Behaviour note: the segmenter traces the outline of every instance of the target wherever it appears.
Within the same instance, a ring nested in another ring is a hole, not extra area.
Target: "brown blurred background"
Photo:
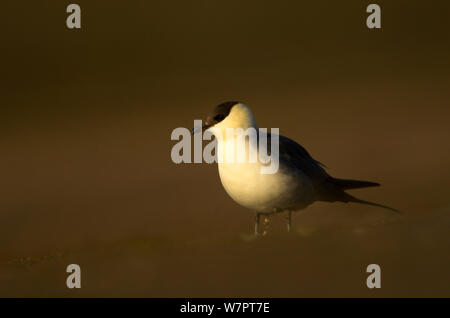
[[[0,296],[92,296],[191,297],[195,296],[312,297],[363,297],[450,296],[450,201],[449,92],[450,82],[450,5],[448,1],[286,1],[236,0],[142,1],[77,1],[82,11],[82,29],[69,31],[65,26],[67,1],[8,1],[2,3],[0,32],[2,59],[0,128]],[[267,237],[252,240],[253,214],[231,201],[221,186],[216,165],[172,164],[170,132],[177,127],[192,127],[194,119],[204,118],[214,106],[227,100],[242,100],[253,109],[260,127],[279,127],[281,133],[298,141],[327,166],[332,176],[378,181],[383,187],[352,192],[361,198],[390,205],[404,211],[400,217],[380,209],[358,205],[317,203],[294,216],[295,234],[287,235],[282,214],[271,219]],[[382,30],[370,30],[365,26],[367,4],[374,2],[382,7]],[[65,285],[67,264],[81,264],[82,289],[69,291]],[[367,264],[381,264],[382,289],[370,290],[365,286]]]

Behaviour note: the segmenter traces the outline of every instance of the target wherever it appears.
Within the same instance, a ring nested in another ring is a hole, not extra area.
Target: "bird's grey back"
[[[324,169],[325,166],[311,156],[306,149],[296,142],[287,137],[279,135],[279,153],[280,169],[282,173],[291,173],[295,170],[299,170],[304,174],[310,178],[313,183],[321,182],[329,176]],[[271,133],[268,133],[268,141],[267,143],[268,153],[271,154]]]

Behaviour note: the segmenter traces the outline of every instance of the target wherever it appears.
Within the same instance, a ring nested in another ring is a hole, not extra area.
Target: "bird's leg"
[[[267,235],[269,224],[269,218],[270,214],[264,214],[264,218],[263,225],[262,234],[263,236]]]
[[[291,232],[291,227],[292,215],[292,211],[288,211],[288,215],[287,220],[288,221],[287,226],[287,231],[290,232]]]
[[[256,213],[255,216],[255,236],[258,236],[259,232],[260,215],[260,214],[261,213]]]

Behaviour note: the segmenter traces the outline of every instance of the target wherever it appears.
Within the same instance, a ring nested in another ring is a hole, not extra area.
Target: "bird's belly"
[[[272,213],[287,209],[309,205],[313,200],[314,192],[310,179],[300,172],[293,174],[286,174],[279,171],[274,174],[261,174],[259,163],[219,163],[219,173],[222,184],[229,195],[239,204],[247,208],[263,213]]]

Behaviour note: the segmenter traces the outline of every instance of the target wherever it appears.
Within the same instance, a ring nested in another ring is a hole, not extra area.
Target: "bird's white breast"
[[[261,173],[261,167],[262,163],[258,162],[253,163],[249,162],[223,162],[218,165],[221,182],[228,194],[239,204],[247,208],[264,213],[271,213],[283,210],[297,207],[301,203],[312,201],[314,192],[310,180],[304,174],[299,171],[289,171],[289,173],[280,170],[274,174],[265,174]],[[226,146],[226,140],[222,146]]]

